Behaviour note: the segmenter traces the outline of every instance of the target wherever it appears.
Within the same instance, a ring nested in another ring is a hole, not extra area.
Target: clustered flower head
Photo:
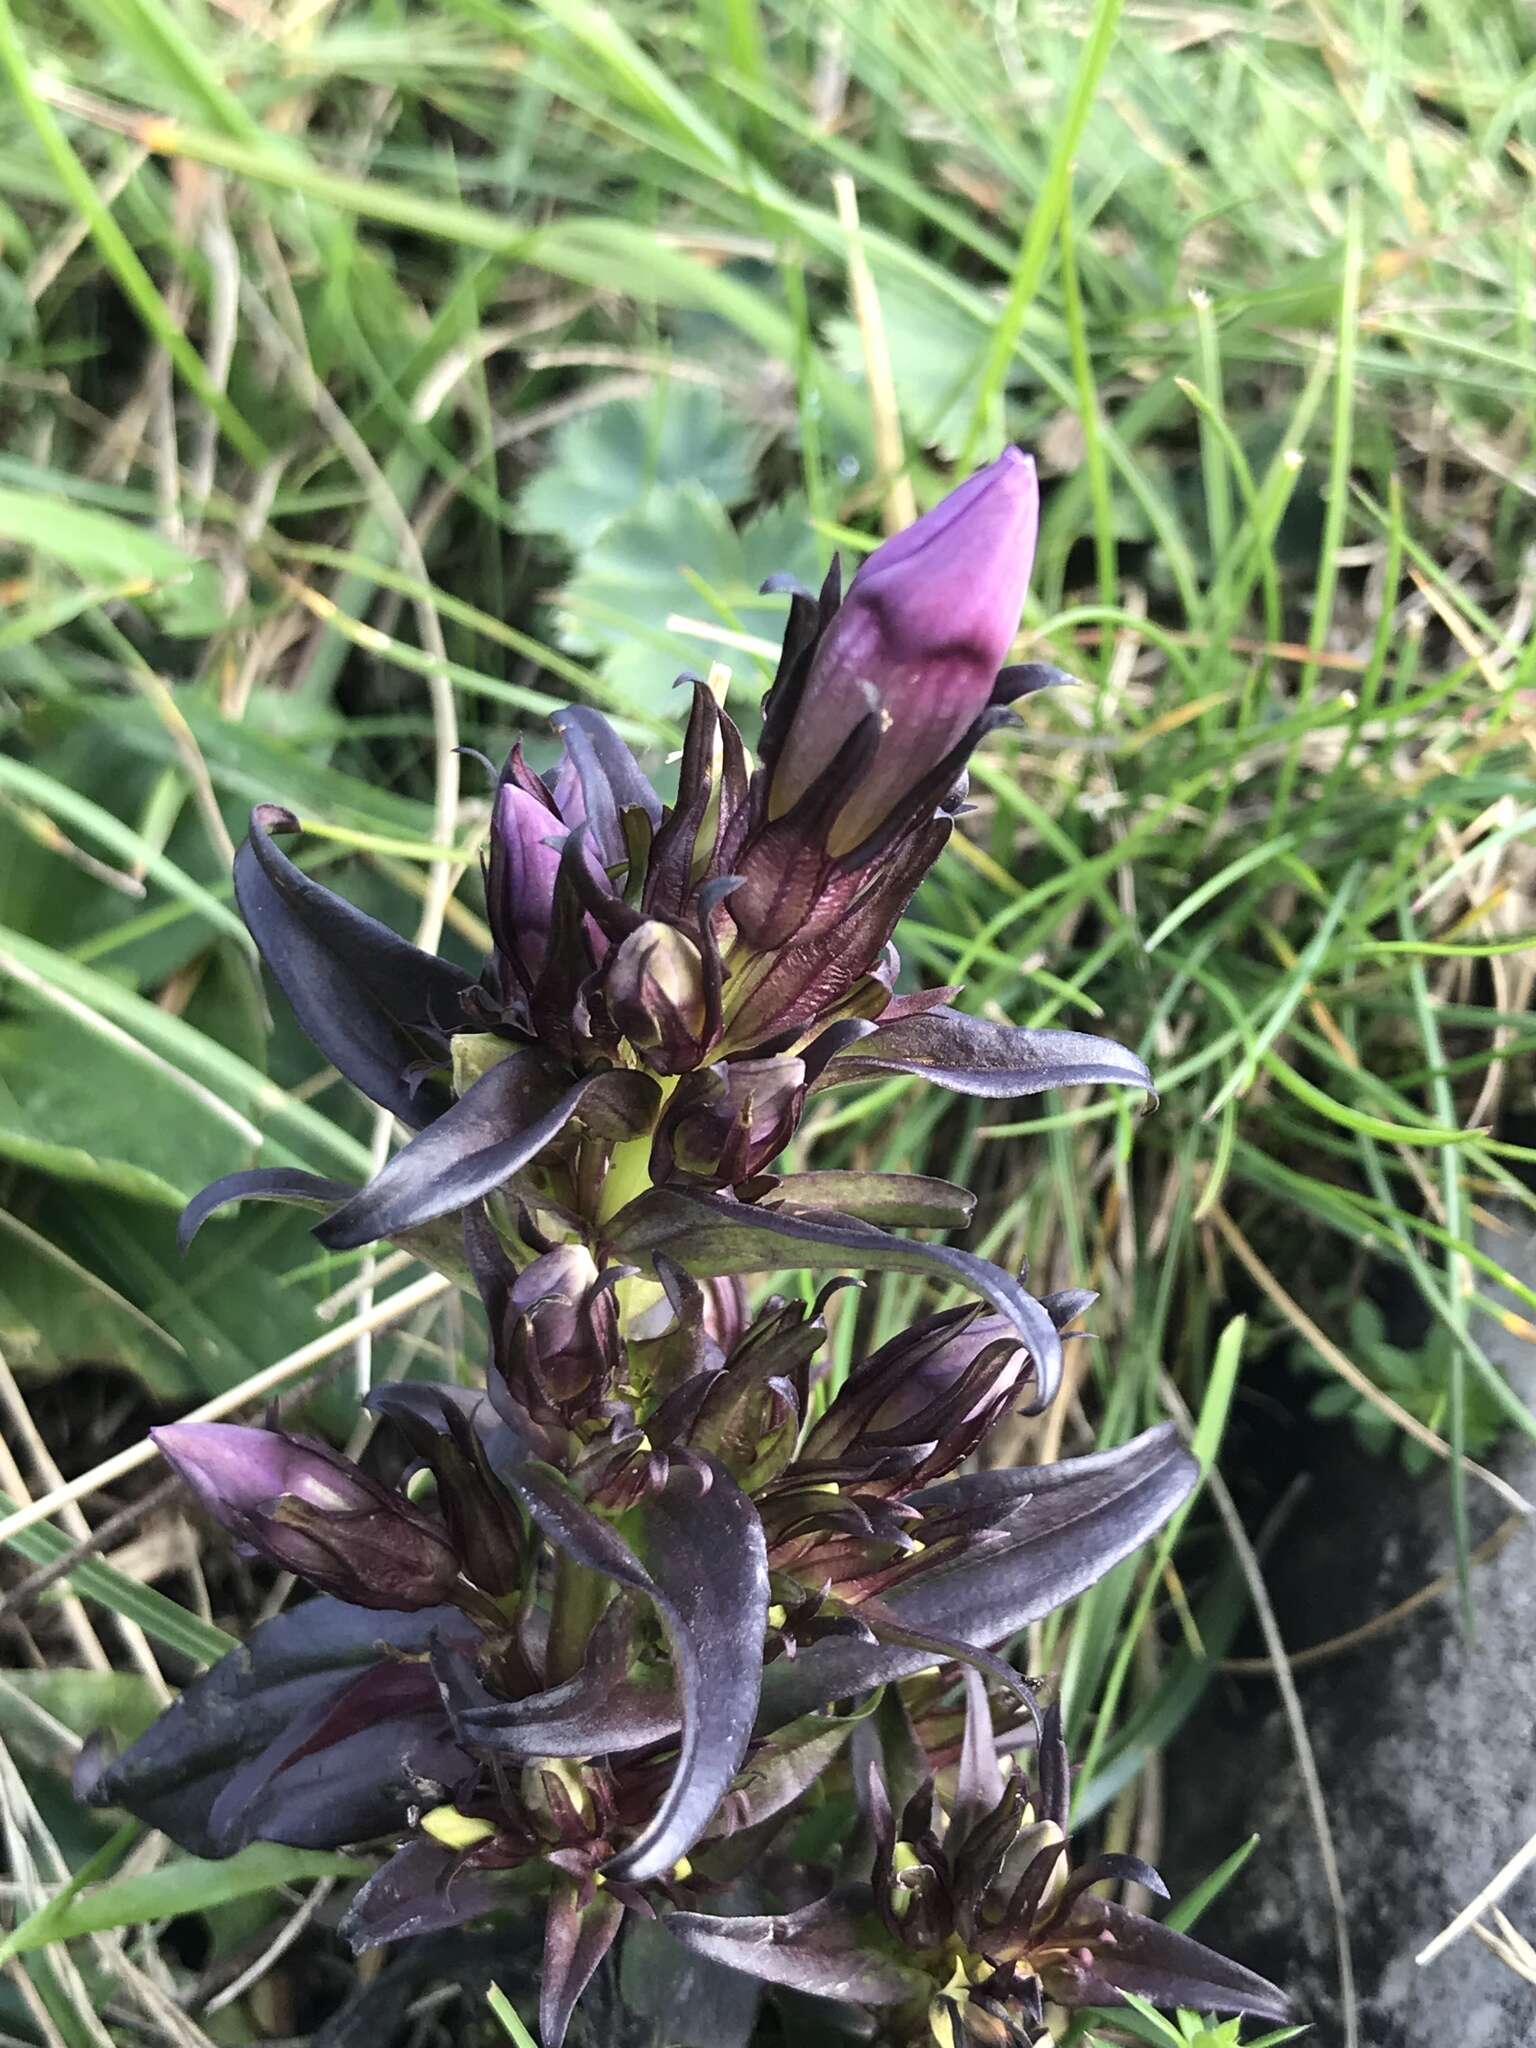
[[[1112,1861],[1070,1875],[1061,1735],[1005,1655],[1008,1642],[1124,1559],[1188,1497],[1197,1469],[1164,1426],[1108,1452],[1033,1469],[959,1470],[1003,1418],[1053,1399],[1066,1329],[1094,1299],[1076,1290],[1036,1299],[1018,1275],[911,1230],[963,1227],[974,1198],[948,1181],[898,1173],[778,1169],[811,1100],[827,1090],[893,1074],[1003,1098],[1086,1082],[1151,1089],[1142,1061],[1109,1039],[970,1019],[947,989],[899,993],[894,926],[954,828],[975,744],[1056,671],[1005,665],[1028,580],[1037,510],[1033,464],[1012,449],[865,561],[842,598],[835,564],[818,596],[796,588],[754,762],[713,692],[695,685],[674,800],[664,804],[611,726],[587,708],[559,714],[560,760],[541,777],[515,746],[496,784],[484,872],[491,950],[478,975],[419,950],[324,887],[283,849],[297,820],[261,805],[235,865],[237,900],[269,968],[324,1058],[412,1135],[361,1189],[282,1165],[231,1176],[189,1205],[184,1241],[225,1203],[263,1197],[321,1208],[320,1242],[340,1251],[391,1238],[448,1273],[483,1304],[488,1352],[477,1384],[409,1382],[373,1390],[398,1484],[283,1429],[185,1423],[155,1432],[158,1446],[236,1542],[315,1588],[202,1678],[122,1757],[92,1753],[81,1787],[95,1803],[125,1806],[199,1855],[226,1856],[254,1841],[385,1849],[343,1922],[358,1948],[497,1916],[544,1915],[538,2013],[544,2048],[559,2048],[582,1992],[630,1923],[661,1921],[681,1987],[704,1961],[858,2007],[878,2039],[998,2048],[1039,2038],[1048,2005],[1113,2004],[1122,1990],[1228,2012],[1283,2013],[1273,1987],[1089,1891],[1100,1878],[1153,1875]],[[926,1316],[827,1383],[827,1303],[854,1276],[892,1269],[959,1286],[967,1300]],[[814,1300],[748,1300],[742,1276],[794,1269],[834,1274]],[[958,1753],[930,1739],[965,1683],[967,1728]],[[1014,1717],[1004,1777],[994,1750],[987,1686]],[[807,1815],[843,1813],[809,1861],[796,1848]]]

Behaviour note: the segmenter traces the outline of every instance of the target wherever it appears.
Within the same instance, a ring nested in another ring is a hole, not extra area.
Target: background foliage
[[[914,906],[902,948],[923,977],[964,983],[966,1007],[1028,1023],[1100,1020],[1153,1064],[1163,1106],[946,1104],[894,1080],[816,1116],[800,1142],[822,1162],[934,1167],[982,1191],[978,1248],[1105,1295],[1042,1452],[1122,1437],[1182,1399],[1213,1446],[1245,1373],[1303,1406],[1319,1359],[1362,1415],[1443,1464],[1465,1558],[1465,1451],[1504,1425],[1536,1431],[1476,1342],[1473,1311],[1502,1284],[1521,1327],[1536,1298],[1501,1269],[1498,1232],[1529,1206],[1533,691],[1533,26],[1519,0],[1238,0],[1194,7],[1079,0],[736,0],[600,7],[582,0],[0,0],[0,580],[0,1323],[10,1501],[140,1441],[143,1429],[342,1328],[318,1413],[344,1435],[369,1371],[452,1370],[466,1345],[452,1304],[387,1310],[414,1269],[318,1254],[300,1219],[250,1212],[176,1258],[175,1211],[207,1179],[260,1158],[355,1175],[380,1135],[264,997],[229,896],[228,857],[252,801],[288,802],[359,901],[474,957],[485,782],[459,743],[495,756],[571,694],[605,706],[660,758],[676,736],[675,674],[724,658],[748,723],[783,613],[760,579],[860,548],[1010,436],[1038,450],[1048,497],[1024,652],[1066,665],[1085,686],[1039,698],[979,764],[971,833]],[[90,1725],[129,1725],[268,1596],[162,1506],[31,1610],[0,1692],[17,1920],[94,1852],[115,1904],[45,1924],[0,1991],[7,2031],[99,2040],[98,2009],[216,2001],[321,1873],[252,1858],[223,1894],[78,1816],[55,1771]],[[1244,1563],[1207,1505],[1144,1569],[1118,1572],[1031,1650],[1062,1675],[1088,1812],[1146,1852],[1157,1835],[1156,1759],[1229,1645],[1245,1605]],[[226,2006],[247,2029],[300,2030],[279,1970]],[[207,1915],[191,1959],[122,1933],[196,1903]],[[878,1337],[912,1314],[920,1285],[893,1278],[856,1316]],[[130,1476],[87,1497],[96,1523],[136,1497]],[[17,1537],[35,1567],[85,1528]]]

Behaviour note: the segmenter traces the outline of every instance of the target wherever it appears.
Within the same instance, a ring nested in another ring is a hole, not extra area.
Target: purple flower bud
[[[227,1512],[249,1513],[287,1496],[325,1512],[346,1513],[374,1507],[378,1490],[354,1465],[328,1447],[267,1429],[215,1423],[183,1423],[156,1428],[150,1432],[156,1444],[209,1512],[222,1519]]]
[[[568,751],[563,751],[555,769],[547,780],[554,806],[564,826],[570,831],[587,822],[587,810],[584,790],[577,766]]]
[[[694,942],[673,927],[651,918],[637,928],[618,947],[605,974],[604,993],[613,1023],[654,1071],[666,1074],[685,1072],[696,1064],[709,1034],[709,1010],[703,957]]]
[[[953,1394],[989,1347],[1008,1346],[996,1354],[984,1389],[960,1395],[949,1423],[953,1428],[973,1421],[1000,1398],[1015,1391],[1030,1374],[1030,1359],[1011,1323],[996,1313],[979,1315],[966,1328],[946,1336],[930,1348],[923,1325],[892,1344],[902,1346],[900,1375],[868,1419],[868,1428],[882,1432],[896,1430]]]
[[[772,774],[767,818],[778,820],[805,794],[859,724],[873,711],[882,722],[879,743],[870,765],[831,824],[826,850],[835,857],[848,853],[874,834],[901,800],[951,753],[986,707],[1016,631],[1032,565],[1038,518],[1038,488],[1033,460],[1011,446],[902,533],[887,541],[864,561],[818,646]]]
[[[678,1179],[731,1186],[765,1169],[793,1137],[804,1103],[807,1076],[804,1062],[795,1056],[722,1062],[696,1071],[681,1082],[665,1109],[652,1145],[652,1176],[658,1184]]]
[[[621,1359],[616,1310],[611,1290],[601,1285],[597,1266],[585,1246],[564,1243],[543,1254],[518,1276],[509,1296],[512,1309],[519,1314],[520,1338],[511,1345],[505,1364],[523,1405],[541,1422],[567,1406],[592,1409],[605,1398]]]
[[[891,1340],[856,1367],[801,1449],[802,1466],[845,1462],[883,1464],[893,1450],[924,1451],[924,1458],[908,1477],[933,1478],[969,1454],[992,1421],[1032,1374],[1034,1364],[1012,1325],[998,1314],[959,1308],[928,1316]],[[925,1455],[930,1446],[943,1453],[937,1458]]]
[[[221,1424],[179,1424],[152,1430],[153,1440],[207,1509],[236,1539],[317,1587],[357,1606],[406,1611],[441,1604],[453,1597],[460,1577],[458,1561],[441,1527],[326,1445],[276,1431]]]
[[[549,1352],[563,1351],[579,1341],[588,1319],[586,1303],[600,1276],[595,1261],[585,1245],[559,1244],[539,1256],[519,1274],[510,1294],[514,1307],[530,1317],[539,1333],[541,1348]]]
[[[517,965],[530,985],[543,965],[551,931],[555,885],[567,828],[548,806],[509,779],[498,790],[492,822],[487,883],[488,915],[498,952]]]
[[[723,1353],[729,1353],[741,1339],[748,1322],[748,1298],[745,1283],[736,1275],[706,1279],[703,1283],[705,1329]]]

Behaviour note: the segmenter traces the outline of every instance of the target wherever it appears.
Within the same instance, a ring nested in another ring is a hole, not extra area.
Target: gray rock
[[[1536,1831],[1536,1525],[1520,1528],[1497,1556],[1474,1570],[1475,1637],[1463,1634],[1453,1594],[1362,1647],[1296,1676],[1338,1851],[1352,1941],[1364,2048],[1529,2048],[1536,2039],[1536,1989],[1511,1972],[1470,1932],[1425,1969],[1412,1958]],[[1335,1940],[1320,1858],[1275,1687],[1268,1679],[1221,1679],[1169,1756],[1169,1879],[1177,1896],[1254,1830],[1264,1838],[1242,1876],[1199,1926],[1200,1936],[1289,1988],[1323,2048],[1342,2042]],[[1454,1563],[1444,1472],[1414,1483],[1393,1462],[1364,1458],[1346,1429],[1316,1431],[1321,1469],[1266,1560],[1266,1576],[1288,1646],[1295,1650],[1369,1621]],[[1483,1320],[1478,1333],[1526,1400],[1536,1393],[1536,1347]],[[1493,1462],[1527,1498],[1536,1498],[1536,1445],[1510,1432]],[[1502,1903],[1514,1923],[1536,1941],[1536,1868],[1517,1881]],[[1536,1281],[1536,1239],[1498,1239],[1498,1255],[1527,1281]],[[1503,1520],[1505,1507],[1474,1481],[1469,1489],[1476,1541]]]

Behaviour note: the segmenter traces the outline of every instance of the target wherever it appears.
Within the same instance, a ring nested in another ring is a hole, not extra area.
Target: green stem
[[[612,1591],[611,1582],[601,1574],[584,1567],[562,1552],[557,1559],[552,1595],[551,1619],[546,1658],[546,1683],[552,1687],[575,1675],[583,1664],[591,1634],[608,1603]]]
[[[614,1147],[598,1196],[595,1220],[599,1225],[605,1224],[630,1202],[651,1187],[650,1166],[651,1137],[647,1135],[622,1142]]]
[[[651,1136],[647,1134],[618,1144],[613,1149],[597,1200],[593,1220],[600,1226],[606,1223],[630,1202],[648,1190],[652,1184],[650,1174]],[[661,1097],[658,1115],[677,1085],[678,1076],[657,1076]]]

